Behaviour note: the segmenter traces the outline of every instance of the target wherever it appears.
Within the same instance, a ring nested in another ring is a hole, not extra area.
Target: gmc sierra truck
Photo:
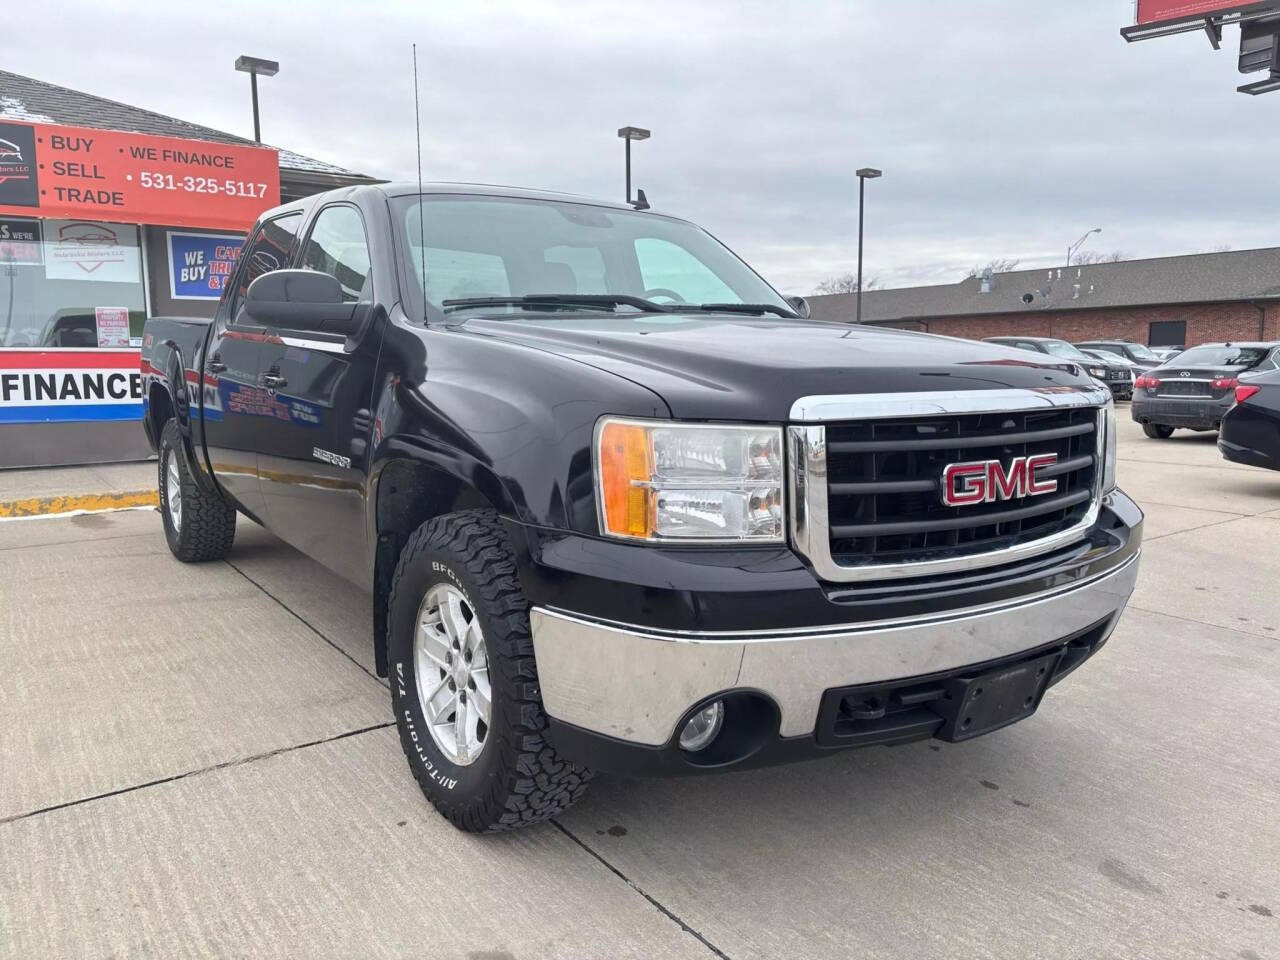
[[[811,320],[804,300],[784,298],[709,233],[674,216],[571,196],[465,185],[381,185],[346,188],[269,210],[250,233],[212,321],[162,317],[148,321],[142,354],[146,433],[156,450],[163,530],[174,556],[187,563],[227,557],[240,513],[373,594],[372,640],[410,768],[430,801],[460,829],[489,832],[550,818],[578,799],[594,770],[661,776],[732,769],[927,738],[962,742],[1030,716],[1049,688],[1098,651],[1111,634],[1135,584],[1143,514],[1115,485],[1115,415],[1109,392],[1068,359],[922,333]]]

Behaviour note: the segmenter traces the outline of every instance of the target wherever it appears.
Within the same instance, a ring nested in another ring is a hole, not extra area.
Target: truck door
[[[263,223],[244,246],[230,296],[221,301],[203,357],[204,382],[201,403],[204,441],[211,467],[220,485],[249,513],[261,520],[264,516],[264,501],[258,475],[258,458],[263,426],[273,414],[267,394],[258,383],[267,330],[243,310],[243,299],[249,283],[260,274],[287,266],[302,215],[294,212]]]
[[[372,580],[365,525],[369,443],[372,428],[371,397],[380,330],[372,330],[359,342],[349,346],[344,335],[275,326],[269,330],[258,381],[270,394],[275,415],[266,425],[259,463],[269,528],[291,544],[352,581],[368,586]],[[329,273],[339,280],[346,300],[367,312],[376,301],[365,222],[356,206],[340,201],[320,210],[301,246],[297,267]]]

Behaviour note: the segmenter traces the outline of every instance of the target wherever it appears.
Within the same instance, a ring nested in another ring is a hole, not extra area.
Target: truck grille
[[[1200,380],[1167,380],[1161,379],[1156,396],[1199,396],[1208,397],[1214,394],[1210,381]]]
[[[1079,407],[837,422],[826,425],[828,536],[832,560],[845,567],[907,563],[982,554],[1051,536],[1083,522],[1095,499],[1099,419],[1098,408]],[[1058,479],[1058,489],[1050,494],[957,507],[944,505],[939,494],[943,467],[956,462],[997,460],[1007,465],[1013,458],[1042,453],[1056,453],[1059,462],[1036,475]]]
[[[1124,369],[1112,368],[1108,370],[1107,377],[1107,381],[1118,381],[1122,382],[1131,379],[1128,371]]]

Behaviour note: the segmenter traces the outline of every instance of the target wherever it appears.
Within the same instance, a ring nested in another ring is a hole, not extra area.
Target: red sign
[[[246,230],[263,211],[280,203],[278,155],[271,149],[104,130],[0,121],[0,215],[22,214],[26,216]]]
[[[1240,0],[1137,0],[1137,24],[1147,24],[1210,16],[1260,6],[1258,0],[1251,2],[1240,2]]]

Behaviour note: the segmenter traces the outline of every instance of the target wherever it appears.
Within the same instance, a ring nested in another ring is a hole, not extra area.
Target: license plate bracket
[[[977,676],[951,679],[945,684],[946,698],[930,706],[944,718],[944,724],[935,735],[939,739],[956,742],[979,736],[1026,718],[1036,711],[1063,651],[1059,649],[1037,658],[999,667]]]

